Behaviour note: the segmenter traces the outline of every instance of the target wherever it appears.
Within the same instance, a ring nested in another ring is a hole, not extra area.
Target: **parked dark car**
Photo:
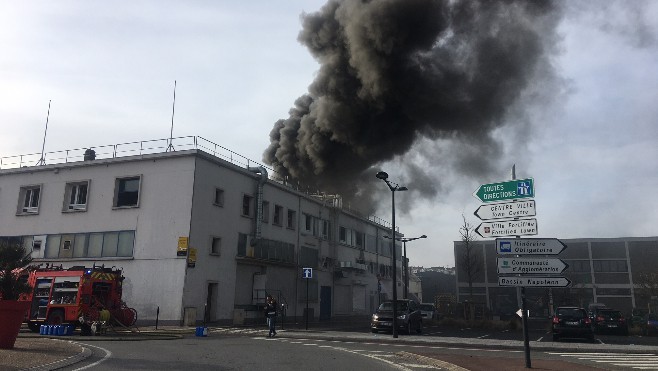
[[[396,322],[398,329],[410,334],[414,330],[418,333],[422,333],[422,316],[418,304],[411,300],[396,300],[397,321]],[[371,329],[373,333],[381,331],[392,331],[393,313],[393,301],[386,301],[381,303],[375,314],[373,314],[371,322]]]
[[[555,310],[555,314],[552,321],[552,333],[553,341],[557,341],[562,338],[584,338],[590,340],[594,340],[594,335],[590,319],[587,312],[584,308],[574,307],[559,307]]]
[[[642,331],[645,336],[649,336],[653,335],[658,334],[658,315],[654,313],[650,313],[652,314],[648,314],[644,317],[644,321],[641,323]]]
[[[593,328],[596,333],[614,333],[624,335],[628,335],[628,323],[620,311],[606,308],[607,309],[598,309],[593,320]]]

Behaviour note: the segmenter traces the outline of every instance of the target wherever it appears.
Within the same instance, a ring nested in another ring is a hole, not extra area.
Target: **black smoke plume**
[[[453,170],[463,174],[482,174],[501,153],[501,144],[491,133],[505,125],[510,107],[518,103],[523,92],[543,75],[551,73],[550,60],[559,10],[549,1],[355,0],[338,1],[332,0],[316,13],[302,15],[303,29],[298,37],[320,64],[320,68],[307,93],[296,100],[288,118],[277,121],[270,134],[271,144],[264,153],[264,161],[272,166],[279,175],[300,183],[362,201],[360,206],[368,209],[376,166],[407,154],[420,139],[441,140],[469,145],[451,145],[452,150],[436,153],[450,159],[425,157],[426,163],[450,163]],[[400,161],[404,168],[396,172],[424,180],[421,193],[430,197],[439,190],[440,184],[433,184],[418,166]],[[484,155],[477,165],[472,160],[478,152]]]

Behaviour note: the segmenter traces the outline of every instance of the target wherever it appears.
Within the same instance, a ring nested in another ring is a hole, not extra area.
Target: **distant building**
[[[100,265],[122,268],[126,278],[123,284],[124,301],[137,310],[140,322],[154,321],[158,310],[160,322],[193,324],[204,319],[221,322],[262,320],[261,308],[266,294],[272,294],[284,305],[286,316],[302,318],[308,301],[312,317],[329,320],[332,316],[366,315],[372,313],[380,301],[391,297],[393,284],[391,250],[390,227],[379,218],[364,216],[343,206],[340,197],[308,193],[277,178],[271,170],[200,137],[186,137],[168,141],[150,141],[98,147],[94,151],[70,150],[46,154],[45,164],[32,156],[0,157],[0,238],[21,243],[30,251],[36,263],[61,265],[65,267]],[[302,268],[312,268],[312,278],[302,278]],[[398,285],[403,285],[401,263],[398,258]],[[398,243],[395,250],[399,258],[401,249]]]
[[[647,308],[652,299],[650,294],[639,284],[644,273],[658,273],[658,237],[628,237],[626,238],[603,238],[561,239],[569,247],[556,257],[566,262],[569,266],[562,275],[573,281],[570,288],[526,288],[527,304],[533,316],[548,316],[555,307],[562,305],[575,305],[587,308],[590,303],[602,303],[630,315],[632,308]],[[457,274],[457,289],[459,301],[471,300],[485,305],[495,316],[510,316],[519,309],[516,287],[498,287],[498,280],[495,241],[488,241],[476,241],[474,250],[480,264],[481,272],[473,281],[473,291],[471,299],[464,269],[459,263],[464,250],[463,241],[454,241],[454,250]]]

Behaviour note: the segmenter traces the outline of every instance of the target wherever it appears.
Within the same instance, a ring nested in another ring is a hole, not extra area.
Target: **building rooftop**
[[[262,167],[267,170],[269,180],[279,183],[323,202],[330,201],[332,206],[351,213],[355,215],[385,227],[391,228],[391,223],[373,215],[364,215],[348,206],[343,205],[342,196],[325,193],[319,190],[315,190],[298,183],[288,181],[286,176],[279,174],[272,168],[259,162],[252,160],[229,149],[200,136],[183,136],[161,139],[156,139],[63,150],[0,157],[0,170],[13,169],[79,162],[85,160],[85,156],[89,154],[88,150],[93,150],[95,160],[110,159],[132,156],[138,156],[188,150],[199,150],[243,168]]]

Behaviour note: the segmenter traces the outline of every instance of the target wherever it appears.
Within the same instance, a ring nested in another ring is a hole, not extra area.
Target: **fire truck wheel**
[[[54,310],[56,311],[53,311],[48,315],[47,322],[50,325],[61,325],[64,321],[64,315],[63,311],[58,310]]]

